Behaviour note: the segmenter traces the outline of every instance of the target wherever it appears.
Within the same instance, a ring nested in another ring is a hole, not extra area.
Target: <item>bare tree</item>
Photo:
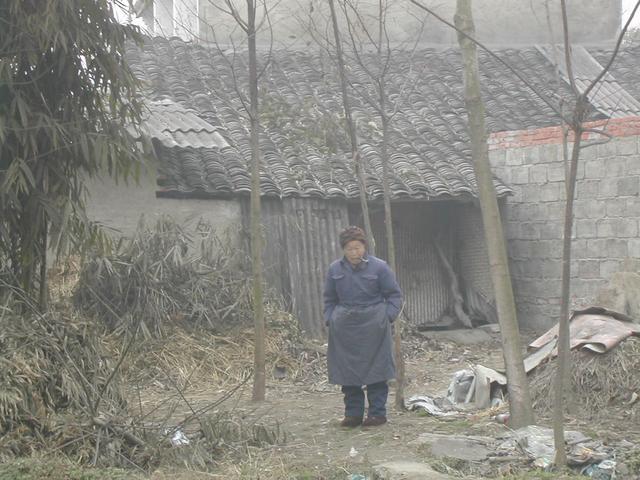
[[[396,258],[391,201],[389,154],[389,143],[391,131],[391,122],[399,107],[398,103],[402,101],[401,95],[394,103],[390,101],[387,91],[387,78],[393,55],[387,31],[386,18],[387,0],[379,0],[375,22],[372,26],[363,18],[354,2],[346,0],[341,4],[351,47],[352,58],[370,79],[375,91],[375,97],[370,96],[361,88],[358,92],[373,109],[378,117],[382,128],[380,146],[380,160],[382,168],[382,176],[385,234],[387,245],[387,260],[392,269],[396,272]],[[394,338],[394,351],[396,367],[396,382],[395,407],[400,410],[405,408],[404,396],[405,368],[402,341],[402,321],[400,317],[395,321]],[[366,55],[373,46],[374,55]],[[373,56],[373,62],[366,61]],[[359,36],[360,31],[364,39]]]
[[[477,183],[483,223],[489,258],[491,275],[496,297],[496,303],[501,330],[504,357],[508,380],[508,387],[511,417],[510,424],[516,428],[534,423],[533,410],[520,345],[515,303],[508,266],[508,260],[504,234],[489,159],[485,119],[485,108],[481,96],[476,45],[468,39],[475,34],[471,10],[471,0],[458,0],[455,18],[455,24],[460,33],[458,37],[463,57],[465,96],[471,142],[473,164]]]
[[[259,71],[258,64],[256,36],[264,24],[269,22],[269,11],[263,1],[263,18],[257,23],[258,0],[246,0],[246,17],[244,17],[233,0],[224,0],[219,4],[209,0],[212,6],[233,19],[246,36],[247,42],[249,79],[248,77],[249,100],[247,104],[237,82],[237,77],[234,72],[234,66],[230,64],[231,70],[234,75],[235,88],[249,119],[249,126],[251,161],[250,227],[251,254],[253,279],[253,293],[254,333],[254,377],[252,395],[253,401],[261,401],[265,399],[266,381],[264,291],[264,280],[262,254],[263,246],[261,215],[261,201],[260,178],[261,155],[259,142],[260,118],[258,83],[266,65]],[[223,48],[216,41],[217,50],[226,58]],[[212,31],[214,40],[216,33]],[[230,42],[235,46],[231,38]]]
[[[640,5],[640,0],[635,5],[617,40],[616,45],[609,61],[603,68],[599,75],[582,91],[578,87],[573,70],[566,0],[561,0],[565,65],[568,78],[575,103],[568,125],[573,135],[573,144],[571,150],[571,155],[567,165],[568,138],[564,135],[563,144],[565,154],[566,174],[565,186],[566,196],[563,235],[562,273],[561,288],[561,303],[558,339],[558,369],[554,383],[555,393],[553,415],[553,422],[556,466],[564,467],[567,463],[567,458],[564,439],[564,412],[566,389],[569,382],[569,373],[571,368],[569,316],[571,265],[571,253],[573,222],[573,208],[575,195],[577,172],[581,149],[608,141],[610,137],[604,130],[592,129],[585,126],[590,110],[589,94],[600,82],[608,72],[618,53],[626,32]],[[601,139],[587,144],[583,143],[582,135],[587,131],[600,135]]]
[[[351,146],[353,159],[359,187],[359,192],[360,204],[363,216],[364,225],[370,252],[375,254],[375,243],[371,226],[367,199],[366,182],[365,178],[362,158],[360,154],[355,123],[352,117],[352,113],[348,93],[348,82],[345,72],[342,42],[339,29],[336,11],[333,0],[329,0],[329,4],[336,52],[336,60],[340,78],[340,82],[343,105]]]

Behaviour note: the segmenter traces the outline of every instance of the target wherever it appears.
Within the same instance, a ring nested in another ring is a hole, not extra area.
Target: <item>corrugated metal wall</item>
[[[324,200],[287,198],[283,201],[289,276],[291,284],[292,310],[298,317],[301,328],[309,335],[316,338],[324,337],[325,331],[323,316],[323,291],[326,272],[330,263],[341,255],[338,243],[338,234],[348,223],[347,205],[345,201],[328,201]]]
[[[397,277],[405,297],[405,311],[410,324],[414,326],[433,324],[439,320],[451,304],[451,295],[448,287],[449,283],[441,266],[434,244],[438,235],[443,235],[442,248],[450,262],[454,262],[454,248],[449,239],[452,223],[447,220],[447,204],[443,202],[431,203],[401,203],[393,206],[392,214],[394,221],[394,234],[396,247]],[[376,255],[385,260],[387,247],[385,238],[384,215],[380,208],[371,208],[373,234],[376,240]],[[350,210],[352,223],[361,224],[360,209],[355,206]]]
[[[488,298],[493,298],[487,257],[479,209],[470,203],[441,202],[421,203],[397,203],[393,208],[397,261],[397,276],[406,298],[405,308],[410,324],[414,326],[436,324],[450,307],[452,299],[447,278],[434,247],[438,240],[446,256],[460,276],[458,280],[471,286]],[[264,262],[267,287],[280,294],[287,301],[287,306],[298,318],[301,328],[310,337],[321,338],[326,334],[322,313],[324,280],[329,263],[343,255],[336,240],[341,229],[350,224],[362,225],[359,205],[338,200],[332,201],[304,198],[263,199],[262,210],[265,239]],[[379,205],[373,205],[371,210],[377,257],[386,258],[386,246],[383,211]],[[246,229],[249,223],[248,202],[243,202],[243,218]]]
[[[493,299],[494,295],[490,273],[488,255],[483,229],[481,212],[478,206],[470,203],[457,205],[455,216],[456,220],[455,231],[457,243],[459,269],[466,285],[474,289],[488,299]]]

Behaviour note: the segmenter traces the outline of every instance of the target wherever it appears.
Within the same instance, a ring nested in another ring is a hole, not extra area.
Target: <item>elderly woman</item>
[[[388,393],[387,381],[395,377],[395,367],[393,358],[391,325],[399,314],[402,303],[402,294],[392,271],[385,261],[366,253],[367,242],[364,231],[358,227],[350,226],[340,233],[339,240],[345,256],[330,265],[324,289],[324,318],[329,330],[328,359],[328,375],[330,383],[341,385],[344,396],[345,416],[341,423],[342,427],[377,426],[386,423],[386,405]],[[365,393],[362,386],[366,386],[368,405],[367,417],[363,420],[365,408]]]

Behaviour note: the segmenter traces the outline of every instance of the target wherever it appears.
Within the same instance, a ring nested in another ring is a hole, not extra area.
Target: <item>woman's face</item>
[[[347,243],[343,248],[344,254],[347,259],[352,265],[356,265],[360,263],[365,253],[365,245],[361,241],[357,240],[352,240]]]

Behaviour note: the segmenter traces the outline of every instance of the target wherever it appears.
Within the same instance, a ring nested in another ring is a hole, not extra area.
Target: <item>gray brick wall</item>
[[[564,206],[565,195],[561,145],[547,144],[490,151],[495,174],[514,189],[515,193],[507,202],[505,214],[505,229],[508,240],[511,271],[521,325],[537,328],[547,327],[558,321]],[[571,287],[572,308],[580,308],[592,303],[598,289],[604,286],[613,273],[623,269],[623,265],[640,264],[640,136],[613,138],[609,143],[583,150],[579,167],[574,215],[572,274]]]

